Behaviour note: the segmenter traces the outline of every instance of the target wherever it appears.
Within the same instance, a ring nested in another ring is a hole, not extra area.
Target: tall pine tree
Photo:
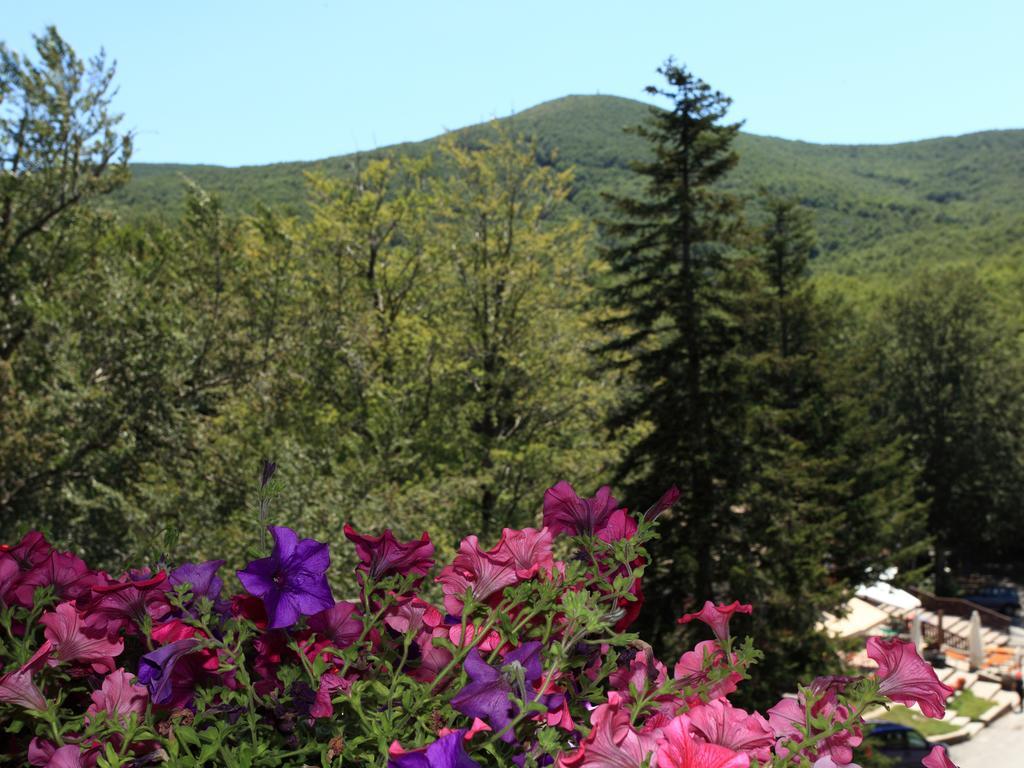
[[[730,243],[738,225],[738,201],[714,186],[738,161],[731,147],[740,124],[724,122],[730,100],[669,59],[659,70],[667,85],[647,89],[670,100],[669,110],[652,109],[648,123],[632,130],[649,142],[654,157],[634,168],[647,182],[643,198],[612,198],[621,218],[606,228],[612,242],[606,254],[613,273],[611,297],[618,334],[608,351],[633,385],[612,426],[637,429],[641,434],[625,457],[618,478],[636,502],[673,481],[683,493],[670,521],[664,524],[648,585],[653,594],[644,617],[649,629],[658,635],[672,625],[688,592],[691,597],[712,597],[717,568],[718,538],[729,516],[741,455],[743,400],[737,388],[735,349],[738,336],[732,271],[737,257]]]

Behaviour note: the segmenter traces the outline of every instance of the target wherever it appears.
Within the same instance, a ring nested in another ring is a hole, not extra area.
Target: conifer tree
[[[612,243],[606,254],[614,274],[610,295],[619,336],[607,348],[615,364],[622,368],[633,388],[611,423],[617,427],[633,427],[641,433],[622,463],[619,480],[634,496],[676,482],[682,494],[653,559],[660,566],[647,582],[655,594],[645,615],[651,629],[660,634],[678,614],[681,596],[713,597],[720,530],[728,519],[738,476],[742,437],[742,397],[737,383],[735,351],[738,338],[733,270],[738,257],[731,244],[738,220],[736,200],[714,186],[738,161],[731,147],[740,124],[724,122],[730,100],[670,59],[657,71],[667,79],[664,88],[650,87],[647,91],[670,99],[669,110],[652,109],[648,123],[633,130],[649,142],[653,157],[634,168],[647,182],[643,198],[612,198],[621,218],[607,227]]]
[[[828,336],[836,330],[810,282],[809,262],[817,243],[808,212],[793,200],[767,195],[762,202],[764,219],[751,248],[755,277],[743,308],[749,408],[746,477],[730,532],[734,548],[727,582],[731,593],[758,606],[752,620],[767,660],[748,694],[758,704],[771,698],[785,681],[835,666],[835,653],[827,636],[816,628],[823,613],[838,613],[856,585],[875,578],[883,568],[911,564],[928,544],[922,530],[923,515],[912,495],[912,474],[888,463],[900,456],[899,446],[871,429],[870,417],[858,404],[831,381],[828,370],[837,361],[826,354]]]
[[[744,307],[744,358],[747,371],[748,434],[744,481],[730,529],[731,556],[728,584],[731,593],[758,606],[752,618],[755,633],[761,633],[766,661],[747,696],[770,698],[787,679],[799,678],[809,670],[833,668],[835,656],[827,637],[815,630],[823,611],[835,611],[845,598],[842,583],[833,578],[834,560],[843,554],[833,550],[834,528],[840,522],[842,483],[834,470],[838,460],[832,442],[835,433],[818,352],[823,325],[807,267],[817,241],[808,214],[793,200],[767,195],[761,200],[764,220],[751,245],[752,278]]]

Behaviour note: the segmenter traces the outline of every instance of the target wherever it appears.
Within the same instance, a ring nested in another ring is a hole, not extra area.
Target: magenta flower
[[[0,601],[6,604],[18,604],[31,609],[34,587],[20,589],[24,578],[43,564],[51,553],[51,549],[42,534],[36,531],[29,531],[16,546],[0,545]]]
[[[12,546],[0,545],[0,554],[9,556],[15,560],[22,571],[28,571],[42,564],[53,550],[42,533],[33,530],[26,533],[18,544]]]
[[[62,552],[52,551],[45,560],[24,575],[14,593],[16,602],[25,605],[32,605],[34,589],[47,586],[52,586],[57,597],[62,601],[75,600],[89,593],[90,587],[101,581],[100,574],[90,570],[82,560],[70,552]]]
[[[935,746],[927,756],[922,759],[922,765],[926,768],[958,768],[949,758],[947,750],[941,746]]]
[[[149,697],[147,688],[136,683],[134,678],[121,667],[106,676],[100,688],[91,694],[92,703],[86,711],[86,715],[102,712],[106,713],[110,719],[125,724],[132,713],[142,716],[145,712]]]
[[[714,743],[700,741],[692,737],[687,728],[688,722],[685,715],[673,719],[669,724],[662,728],[658,738],[658,768],[749,768],[750,756],[743,752],[737,752],[727,747]]]
[[[347,694],[351,688],[351,681],[347,680],[336,673],[328,672],[321,676],[316,694],[309,712],[311,718],[324,718],[331,717],[333,713],[333,705],[332,698],[335,691],[340,690]]]
[[[83,612],[87,629],[91,631],[105,631],[109,637],[115,637],[122,629],[135,633],[144,623],[147,615],[154,620],[164,619],[171,610],[166,594],[168,587],[166,572],[161,571],[154,575],[147,570],[131,572],[121,580],[108,579],[103,583],[93,585],[91,597]]]
[[[302,615],[310,616],[335,605],[325,574],[330,564],[328,545],[311,539],[299,539],[296,533],[287,527],[267,526],[275,542],[271,556],[250,562],[244,570],[238,571],[238,577],[248,592],[262,599],[268,618],[268,629],[292,627]]]
[[[0,702],[11,703],[32,710],[45,711],[47,707],[46,699],[32,681],[32,672],[25,667],[0,676]]]
[[[646,691],[659,687],[667,678],[667,669],[664,664],[655,657],[653,650],[648,644],[644,643],[639,649],[634,649],[624,653],[620,659],[621,665],[608,677],[608,682],[612,689],[618,691],[625,700],[629,701],[633,697],[629,688],[634,687],[636,691],[642,694]]]
[[[345,535],[355,546],[360,562],[356,569],[362,574],[366,573],[374,582],[391,575],[426,574],[433,565],[434,546],[430,541],[428,533],[424,532],[421,539],[399,542],[388,528],[379,536],[360,535],[347,523],[343,529]]]
[[[698,612],[684,614],[676,623],[683,624],[688,623],[694,620],[700,620],[709,626],[720,643],[724,643],[729,638],[729,622],[734,613],[752,614],[752,604],[740,604],[738,600],[729,605],[716,605],[710,600],[705,602],[703,608]]]
[[[312,616],[308,622],[308,627],[317,635],[319,639],[328,641],[334,647],[338,649],[344,649],[356,641],[363,632],[363,624],[359,617],[356,604],[345,601],[340,601],[331,607]]]
[[[945,712],[945,700],[953,694],[953,690],[939,681],[932,667],[919,656],[913,644],[894,638],[887,640],[877,637],[867,639],[867,655],[878,663],[879,692],[893,701],[910,706],[916,703],[927,717],[942,718]]]
[[[677,486],[673,485],[645,512],[644,519],[648,521],[652,521],[676,504],[681,494]]]
[[[611,514],[602,528],[596,534],[599,539],[605,542],[610,543],[620,540],[632,538],[638,529],[638,525],[635,519],[624,509],[618,509]]]
[[[51,645],[52,650],[47,663],[53,667],[62,662],[88,664],[95,672],[103,674],[112,671],[115,667],[114,658],[121,654],[124,648],[124,640],[109,641],[105,632],[95,630],[87,631],[84,621],[72,602],[60,603],[52,612],[46,612],[39,621],[45,627],[44,636]]]
[[[727,699],[716,699],[694,707],[685,714],[689,732],[700,740],[725,747],[736,752],[742,752],[764,764],[768,763],[775,738],[767,720],[757,712],[750,714],[743,710],[732,706]]]
[[[571,536],[578,535],[597,535],[605,526],[614,512],[618,509],[618,501],[612,496],[609,486],[602,486],[593,498],[582,499],[568,482],[563,480],[545,492],[543,506],[543,522],[553,535],[564,533]]]
[[[401,748],[396,742],[390,747],[388,768],[480,768],[479,764],[467,755],[464,748],[464,730],[457,730],[442,736],[425,747],[407,751]]]
[[[501,668],[492,667],[482,659],[476,646],[468,653],[463,667],[471,680],[451,701],[452,707],[465,715],[483,720],[496,732],[502,732],[518,714],[518,707],[512,700],[513,695],[520,699],[536,699],[550,709],[560,707],[563,699],[560,694],[537,694],[535,688],[541,681],[543,671],[540,659],[540,642],[530,641],[504,656]],[[511,729],[501,736],[502,740],[508,743],[514,742],[515,736]]]
[[[17,589],[20,583],[22,572],[16,561],[5,552],[0,551],[0,603],[7,605],[19,604],[16,598]]]

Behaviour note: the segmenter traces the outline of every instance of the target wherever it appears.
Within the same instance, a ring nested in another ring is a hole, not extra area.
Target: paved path
[[[969,741],[951,747],[950,754],[953,761],[960,768],[1021,768],[1024,764],[1024,714],[1012,711],[1000,718]]]

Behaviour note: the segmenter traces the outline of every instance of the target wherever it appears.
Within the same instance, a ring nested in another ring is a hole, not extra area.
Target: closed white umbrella
[[[915,613],[912,619],[910,630],[911,641],[918,652],[920,653],[923,648],[923,642],[922,621],[920,613]]]
[[[984,648],[982,640],[982,628],[980,616],[977,611],[972,611],[970,620],[969,637],[969,661],[972,669],[979,669],[984,666],[985,657]]]

